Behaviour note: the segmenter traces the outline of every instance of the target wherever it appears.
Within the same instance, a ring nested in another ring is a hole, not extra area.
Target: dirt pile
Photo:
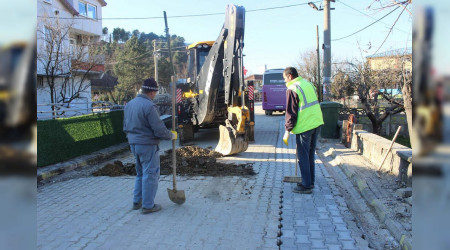
[[[135,164],[133,163],[128,163],[124,165],[121,161],[114,161],[114,163],[109,163],[107,164],[102,168],[91,174],[94,176],[109,176],[113,177],[120,176],[132,175],[134,176],[136,175]]]
[[[254,175],[255,173],[251,164],[226,164],[217,162],[217,158],[223,157],[221,154],[212,150],[202,148],[195,146],[185,146],[187,147],[178,148],[176,151],[177,175],[188,176],[245,176]],[[123,164],[121,161],[115,161],[114,164],[108,164],[101,169],[93,173],[94,176],[113,176],[136,175],[135,167],[134,163]],[[161,175],[167,175],[172,174],[172,150],[168,150],[165,154],[160,156]]]

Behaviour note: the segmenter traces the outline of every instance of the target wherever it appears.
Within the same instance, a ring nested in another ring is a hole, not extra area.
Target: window
[[[270,74],[265,73],[263,76],[263,79],[264,85],[284,85],[285,83],[283,76],[283,73],[268,73]]]
[[[53,39],[52,36],[53,36],[53,32],[52,31],[49,27],[45,26],[44,27],[44,38],[46,42],[50,42],[51,43]]]
[[[88,12],[88,17],[93,19],[97,19],[96,10],[96,6],[90,5],[88,5],[88,9],[87,14]]]
[[[95,5],[92,5],[88,3],[82,2],[80,0],[79,5],[79,13],[80,15],[88,17],[93,19],[97,19],[97,9]]]
[[[83,16],[87,16],[87,4],[83,2],[79,2],[79,14]]]
[[[43,87],[44,85],[44,81],[43,76],[37,76],[37,87]]]
[[[76,47],[75,43],[75,40],[73,39],[69,39],[69,52],[71,56],[75,55],[75,45]]]

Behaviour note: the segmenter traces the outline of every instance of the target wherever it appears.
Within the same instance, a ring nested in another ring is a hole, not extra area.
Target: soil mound
[[[178,148],[176,151],[177,175],[188,176],[247,176],[254,175],[255,173],[251,164],[229,164],[219,163],[215,160],[224,156],[212,150],[202,148],[195,146],[185,146],[187,147]],[[108,164],[104,167],[93,173],[94,176],[113,176],[136,175],[135,166],[134,162],[123,165],[123,163],[119,161],[115,161],[114,164]],[[167,175],[172,174],[172,150],[168,150],[165,154],[160,156],[161,175]]]

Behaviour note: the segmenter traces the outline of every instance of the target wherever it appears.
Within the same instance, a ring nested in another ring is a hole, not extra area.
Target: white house
[[[98,56],[91,56],[91,50],[95,43],[99,41],[102,35],[102,9],[107,3],[102,0],[37,0],[37,108],[38,119],[48,119],[53,117],[51,104],[58,103],[59,115],[71,116],[90,112],[89,102],[91,102],[91,95],[90,80],[97,78],[105,71],[102,58]],[[63,113],[62,110],[70,110]]]

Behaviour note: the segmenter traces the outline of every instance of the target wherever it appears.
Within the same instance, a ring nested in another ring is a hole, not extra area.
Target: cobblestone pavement
[[[182,205],[176,205],[169,200],[166,189],[172,187],[171,176],[162,176],[155,201],[163,206],[163,211],[152,214],[143,215],[138,211],[131,211],[132,193],[134,177],[93,177],[74,179],[38,187],[37,206],[37,248],[42,249],[229,249],[307,249],[311,248],[334,249],[355,249],[355,236],[348,227],[343,215],[347,212],[342,200],[338,200],[331,194],[334,190],[332,180],[323,166],[318,163],[316,187],[312,195],[293,194],[291,190],[294,184],[282,183],[283,176],[293,175],[295,158],[293,138],[288,148],[282,144],[279,135],[282,131],[282,122],[285,116],[264,116],[261,107],[257,105],[255,142],[249,145],[248,151],[233,157],[227,157],[228,161],[253,162],[256,175],[252,177],[178,177],[178,188],[186,191],[187,201]],[[131,161],[130,156],[126,156],[122,161]]]
[[[344,220],[344,215],[349,213],[347,206],[341,196],[337,195],[339,192],[334,184],[334,180],[329,174],[318,157],[316,155],[316,176],[315,187],[312,195],[304,195],[291,192],[296,184],[290,183],[283,183],[280,193],[280,199],[281,210],[280,215],[281,235],[279,244],[281,249],[360,249],[368,244],[362,244],[357,248],[355,238],[358,238],[358,229],[353,232],[347,227],[348,220]],[[295,136],[290,136],[288,148],[281,142],[277,143],[277,161],[282,176],[295,176]],[[280,131],[284,126],[283,121],[280,125]]]

